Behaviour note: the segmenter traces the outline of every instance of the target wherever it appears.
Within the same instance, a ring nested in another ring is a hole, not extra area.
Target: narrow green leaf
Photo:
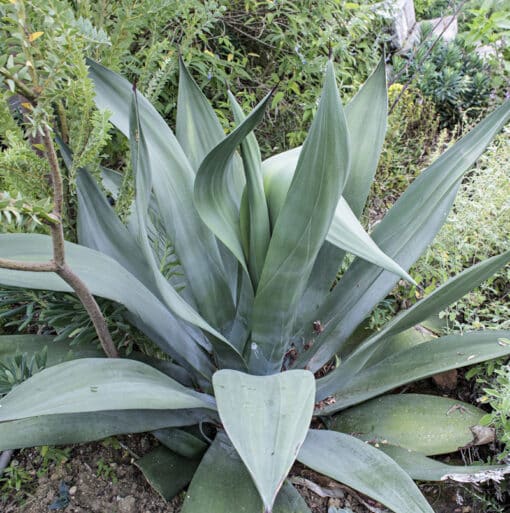
[[[196,473],[186,494],[181,513],[255,513],[262,513],[264,508],[260,497],[246,468],[228,439],[223,432],[219,432],[210,448],[204,457]],[[290,483],[285,482],[276,500],[272,513],[311,513],[304,501]]]
[[[194,170],[197,171],[206,155],[226,137],[214,110],[190,74],[181,57],[179,57],[179,81],[176,122],[176,137],[187,156]]]
[[[229,173],[229,165],[236,149],[262,119],[265,109],[270,98],[270,94],[264,98],[247,118],[231,133],[221,142],[210,151],[201,164],[196,176],[194,188],[194,194],[195,206],[203,221],[212,231],[235,256],[246,272],[248,271],[241,240],[239,207],[229,193],[232,187],[232,179]]]
[[[201,460],[193,460],[179,455],[166,448],[161,446],[154,449],[135,462],[140,469],[151,486],[166,500],[170,500],[180,492],[191,480]]]
[[[215,238],[201,220],[193,204],[193,185],[195,174],[192,167],[177,140],[163,119],[141,94],[139,100],[140,117],[143,121],[146,132],[153,186],[159,209],[168,237],[172,242],[185,273],[200,313],[216,329],[224,334],[228,330],[234,313],[233,299],[224,271],[221,257]],[[120,76],[98,64],[88,60],[89,74],[95,86],[96,95],[95,100],[98,108],[111,110],[112,114],[111,121],[124,135],[129,136],[129,119],[132,90],[131,84]]]
[[[254,134],[250,133],[241,144],[241,150],[244,171],[246,176],[246,183],[245,198],[248,203],[248,221],[245,230],[249,231],[246,237],[248,244],[247,258],[249,271],[255,288],[257,287],[270,239],[270,226],[268,209],[263,184],[261,168],[261,156],[259,147]],[[237,126],[242,124],[246,118],[232,93],[229,90],[228,95]],[[243,237],[243,226],[241,221],[241,236]]]
[[[367,80],[353,99],[346,105],[345,114],[350,136],[351,162],[351,170],[343,194],[357,218],[361,216],[376,168],[387,125],[387,97],[384,59],[382,58],[377,68]],[[331,288],[345,255],[344,251],[326,242],[321,249],[317,258],[303,297],[301,301],[298,318],[302,320],[303,325],[311,325],[314,320],[318,319],[315,313]]]
[[[389,508],[396,513],[433,513],[432,509],[410,477],[389,457],[367,444],[349,435],[325,430],[310,430],[298,456],[300,462],[309,467],[371,497]]]
[[[481,122],[468,134],[450,148],[414,181],[370,235],[384,253],[393,259],[404,269],[408,269],[425,250],[446,219],[463,175],[482,153],[487,145],[510,118],[510,102],[506,102]],[[390,291],[398,280],[396,276],[388,273],[364,261],[356,259],[316,313],[316,318],[321,320],[325,328],[318,338],[311,327],[301,335],[312,343],[309,350],[297,359],[295,366],[305,366],[314,372],[323,366],[335,354],[341,352],[347,339],[373,309]]]
[[[329,61],[320,104],[299,158],[289,190],[275,224],[254,303],[252,322],[252,350],[248,364],[251,371],[259,374],[279,372],[288,345],[299,303],[319,251],[325,239],[349,171],[348,134],[342,107],[336,85],[333,64]]]
[[[510,331],[488,331],[468,333],[463,335],[451,335],[426,341],[397,353],[391,354],[372,365],[362,370],[350,379],[345,382],[341,365],[325,377],[317,381],[317,399],[321,400],[331,395],[334,400],[320,409],[320,414],[328,414],[359,403],[405,384],[432,376],[442,372],[471,365],[495,358],[503,357],[510,354],[510,346],[500,345],[498,339],[510,336]]]
[[[506,465],[454,465],[446,464],[428,457],[420,453],[403,448],[387,444],[380,444],[378,448],[393,459],[396,463],[406,471],[412,479],[424,481],[443,481],[448,480],[459,481],[463,481],[463,476],[471,476],[472,482],[478,482],[488,480],[493,476],[500,476],[501,478],[506,474],[510,472],[510,468]]]
[[[443,397],[419,394],[399,394],[380,397],[340,413],[334,417],[331,428],[345,433],[351,433],[366,440],[382,441],[429,455],[450,453],[475,442],[475,435],[471,428],[477,425],[485,412],[469,404]]]
[[[138,410],[105,411],[70,414],[47,415],[6,422],[0,422],[0,450],[48,445],[66,445],[100,440],[115,435],[145,432],[170,426],[187,426],[208,420],[208,410]]]
[[[93,177],[85,169],[78,169],[77,174],[78,218],[77,224],[78,228],[78,239],[81,244],[109,256],[115,260],[146,286],[153,294],[158,295],[158,291],[149,267],[143,254],[130,232],[122,223],[99,188]]]
[[[251,475],[267,511],[271,511],[278,492],[294,461],[307,432],[312,416],[315,391],[315,384],[313,375],[307,371],[290,371],[269,376],[254,376],[230,370],[222,370],[213,375],[213,384],[220,418],[229,437]],[[299,403],[294,399],[299,396]]]
[[[54,337],[38,335],[2,335],[0,338],[0,361],[5,361],[6,358],[11,357],[17,354],[22,354],[26,353],[30,356],[46,348],[46,365],[50,366],[67,361],[81,358],[96,357],[101,357],[104,353],[100,350],[91,346],[84,347],[80,346],[70,346],[69,341],[54,341]]]
[[[207,377],[212,375],[213,367],[207,356],[200,347],[203,343],[203,334],[196,329],[175,318],[153,294],[125,269],[112,259],[94,250],[67,242],[65,248],[67,261],[70,266],[85,283],[93,294],[113,300],[124,305],[132,315],[131,320],[167,353],[187,369],[192,368],[200,374]],[[52,257],[51,237],[36,234],[2,234],[0,238],[0,257],[25,261],[49,261]],[[71,288],[54,273],[38,273],[0,269],[0,283],[11,286],[70,292]]]
[[[172,410],[200,408],[215,409],[214,403],[210,397],[203,394],[199,394],[181,385],[164,374],[143,363],[125,359],[112,359],[88,358],[63,363],[46,369],[36,374],[15,388],[0,401],[0,422],[47,415],[103,411],[111,410],[140,409],[141,404],[146,409],[168,409]]]
[[[428,318],[440,312],[475,288],[493,275],[510,261],[510,250],[486,260],[469,268],[450,279],[414,305],[397,316],[381,330],[367,341],[364,345],[360,346],[359,350],[364,352],[379,340],[401,332],[414,326]]]
[[[414,284],[416,284],[406,271],[405,271],[394,261],[384,253],[370,237],[366,232],[349,206],[346,200],[342,197],[339,201],[327,237],[327,241],[333,244],[337,247],[391,272]]]

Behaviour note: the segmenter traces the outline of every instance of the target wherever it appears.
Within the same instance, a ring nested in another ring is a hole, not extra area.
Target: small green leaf
[[[139,467],[150,485],[166,500],[170,500],[190,482],[201,460],[194,460],[186,458],[175,453],[165,447],[157,447],[136,461],[136,466]]]

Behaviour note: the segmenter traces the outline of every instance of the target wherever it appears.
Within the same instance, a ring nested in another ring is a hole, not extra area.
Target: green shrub
[[[411,479],[440,479],[447,473],[476,473],[481,467],[451,467],[428,458],[474,442],[472,430],[485,413],[473,406],[444,398],[412,394],[382,395],[398,386],[447,370],[510,354],[510,347],[496,343],[510,331],[476,332],[427,340],[406,337],[410,328],[442,310],[510,261],[508,251],[461,272],[367,338],[350,336],[400,279],[413,281],[406,271],[426,249],[449,212],[462,177],[510,117],[510,103],[500,107],[439,158],[411,184],[369,236],[359,222],[375,172],[386,129],[387,97],[383,61],[343,112],[331,60],[328,64],[322,96],[304,145],[263,161],[253,131],[271,100],[267,95],[247,117],[230,93],[236,127],[226,137],[217,116],[181,61],[175,136],[155,109],[124,78],[90,61],[98,107],[110,109],[114,125],[129,138],[135,188],[131,219],[123,225],[91,173],[78,169],[79,244],[66,244],[66,260],[94,294],[124,304],[131,319],[171,360],[107,359],[79,353],[69,362],[68,347],[37,336],[0,338],[5,354],[30,354],[29,348],[47,346],[49,365],[3,397],[0,410],[0,448],[87,441],[128,431],[155,431],[165,445],[139,463],[158,489],[171,496],[179,490],[167,488],[178,468],[179,482],[191,481],[182,512],[276,511],[297,503],[299,512],[310,511],[285,478],[295,460],[367,494],[398,513],[433,512]],[[0,234],[0,258],[25,258],[43,262],[51,258],[51,240],[44,235]],[[0,269],[0,281],[5,285],[67,291],[67,286],[57,275]],[[345,251],[357,256],[331,291]],[[210,437],[176,428],[210,423]],[[166,273],[170,242],[179,264],[179,272]],[[329,429],[308,429],[313,415],[329,418]],[[113,196],[120,177],[104,169]]]
[[[410,88],[404,90],[403,84],[395,83],[389,87],[388,98],[390,107],[397,101],[393,110],[388,117],[388,126],[385,143],[380,158],[371,196],[371,205],[375,210],[387,209],[401,194],[418,175],[420,171],[428,165],[436,155],[438,148],[442,148],[451,136],[446,130],[440,128],[440,122],[433,102],[421,94],[418,90]],[[383,203],[373,204],[374,201]]]
[[[510,164],[510,147],[508,143],[508,129],[494,144],[462,185],[449,218],[439,233],[431,247],[417,263],[414,272],[423,277],[423,282],[432,290],[451,276],[476,263],[510,248],[508,236],[508,226],[510,226],[510,207],[508,199],[510,194],[510,176],[507,169]],[[510,327],[510,307],[507,296],[510,279],[510,268],[508,265],[482,286],[458,302],[450,306],[444,314],[450,322],[450,329],[459,330],[467,330],[483,328]]]
[[[401,73],[401,81],[412,80],[412,84],[426,97],[432,100],[444,126],[453,127],[465,118],[478,118],[486,109],[490,102],[490,95],[495,86],[491,80],[491,67],[474,51],[474,47],[458,38],[450,42],[438,41],[433,37],[427,37],[432,29],[431,24],[425,24],[422,30],[420,42],[416,48],[407,58],[395,57],[393,62],[396,73]]]
[[[450,0],[414,0],[415,13],[417,21],[427,20],[445,15],[446,14],[451,14],[455,9],[457,1],[453,2]]]

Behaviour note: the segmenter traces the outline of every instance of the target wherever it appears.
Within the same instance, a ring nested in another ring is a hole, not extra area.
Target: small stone
[[[76,494],[77,490],[77,486],[72,486],[69,490],[69,495],[73,496],[74,495]]]
[[[435,384],[442,390],[446,391],[450,391],[454,390],[457,386],[458,380],[458,373],[456,369],[455,369],[434,375],[432,378]]]
[[[118,509],[119,513],[136,513],[136,501],[135,497],[131,496],[128,496],[123,498],[119,499],[118,504]]]

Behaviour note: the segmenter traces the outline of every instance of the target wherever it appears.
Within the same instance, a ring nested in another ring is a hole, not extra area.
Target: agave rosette
[[[510,347],[499,341],[510,332],[492,331],[424,338],[412,328],[430,318],[510,262],[510,251],[487,260],[455,276],[376,333],[360,336],[357,328],[400,279],[412,281],[407,271],[426,249],[446,219],[463,176],[510,117],[510,103],[505,103],[454,145],[416,179],[369,236],[359,221],[373,180],[386,129],[387,101],[384,61],[344,109],[336,85],[333,63],[328,61],[320,104],[303,146],[263,161],[253,131],[264,115],[269,95],[246,117],[229,92],[236,128],[226,136],[213,110],[181,61],[176,135],[146,99],[123,78],[96,63],[89,62],[98,108],[111,110],[113,125],[129,138],[136,193],[129,223],[123,224],[86,168],[79,171],[79,244],[67,243],[66,254],[69,264],[94,294],[124,304],[132,321],[170,357],[165,361],[135,356],[110,360],[88,350],[71,353],[65,345],[34,336],[0,337],[0,356],[33,351],[47,345],[49,366],[20,385],[0,401],[0,449],[88,441],[126,432],[153,432],[164,445],[138,462],[151,482],[167,499],[189,483],[183,513],[276,512],[310,512],[286,476],[296,460],[371,497],[398,513],[432,512],[413,480],[492,470],[500,467],[451,467],[428,457],[477,442],[472,429],[484,414],[480,409],[451,400],[416,394],[383,395],[399,386],[451,369],[510,354]],[[0,235],[0,257],[40,262],[51,257],[51,239],[42,235]],[[0,284],[63,291],[71,289],[55,274],[0,270]],[[167,277],[162,274],[161,240],[172,245],[182,272]],[[114,196],[118,175],[104,169],[104,184]],[[309,429],[313,416],[329,417],[328,429]],[[346,252],[356,257],[332,288]],[[196,426],[212,426],[212,443]],[[364,441],[380,440],[378,448]]]

